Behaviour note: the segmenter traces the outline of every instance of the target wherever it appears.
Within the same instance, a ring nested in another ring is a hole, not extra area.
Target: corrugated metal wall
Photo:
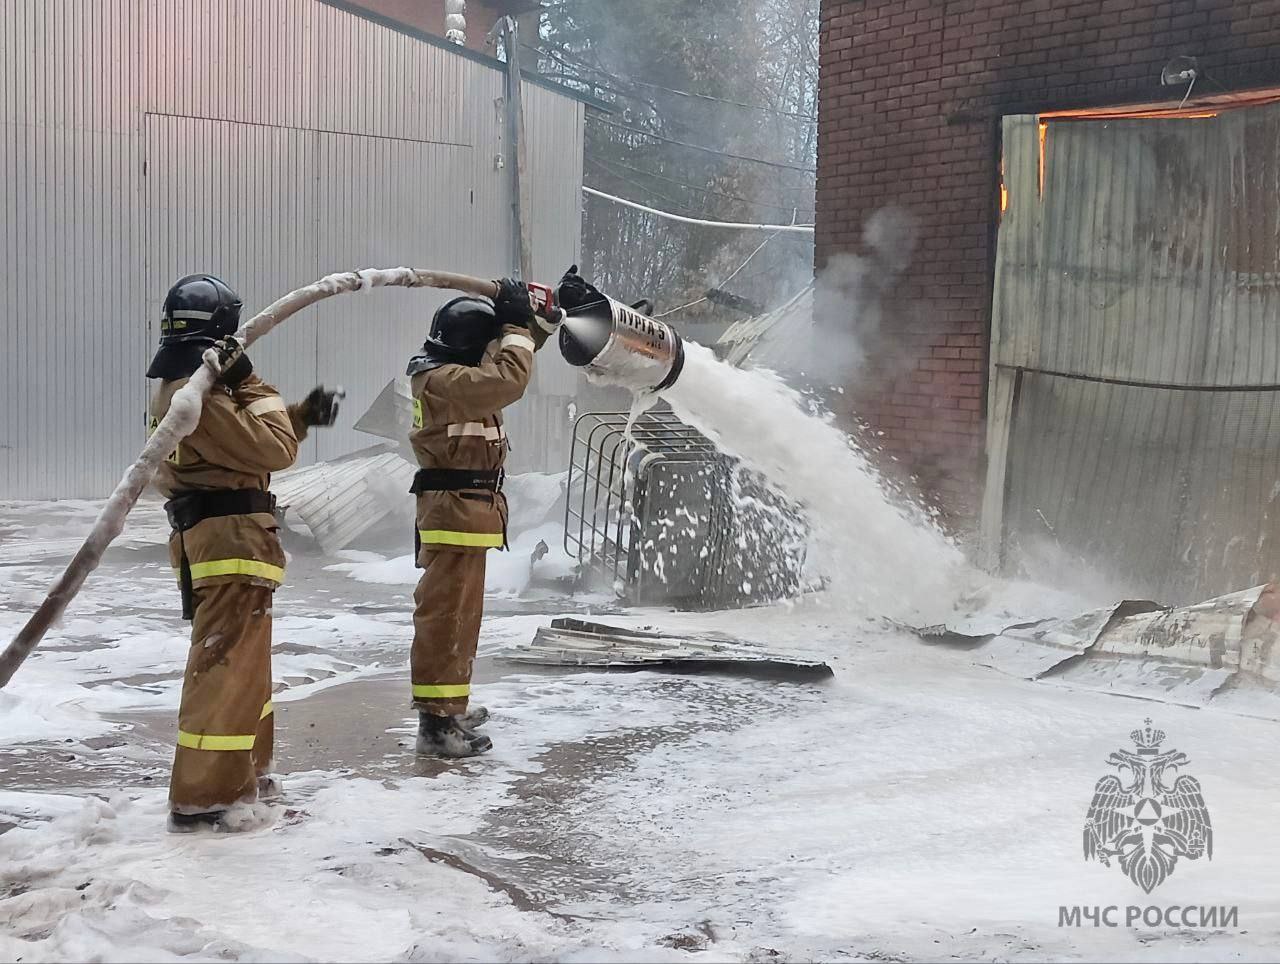
[[[1043,127],[1035,117],[1006,118],[1004,158],[1009,204],[1000,227],[993,320],[988,485],[983,522],[989,541],[1002,543],[1007,560],[1049,572],[1066,565],[1113,582],[1118,591],[1144,592],[1167,602],[1184,602],[1266,581],[1280,573],[1280,359],[1280,107],[1266,106],[1184,118],[1050,121]]]
[[[295,286],[336,269],[405,264],[495,276],[510,272],[508,182],[495,160],[502,153],[502,75],[498,70],[312,0],[0,0],[0,175],[6,187],[0,219],[0,311],[5,339],[0,417],[0,498],[36,498],[105,495],[142,444],[148,387],[141,375],[154,344],[160,300],[174,277],[196,270],[218,272],[235,286],[251,311]],[[433,310],[449,295],[391,290],[330,300],[274,333],[254,353],[258,369],[291,396],[322,380],[348,388],[348,426],[420,344]],[[583,105],[530,84],[525,103],[537,273],[555,279],[579,254]],[[577,376],[547,351],[530,397],[510,414],[536,444],[517,443],[513,469],[560,470],[568,450],[554,448],[561,411],[578,388]],[[326,458],[369,444],[371,438],[340,428],[315,434],[304,456]]]
[[[0,223],[0,323],[4,344],[0,390],[0,494],[13,497],[105,493],[142,437],[144,386],[139,376],[147,336],[141,320],[143,267],[140,116],[142,11],[134,0],[106,0],[94,4],[5,0],[0,6],[0,182],[3,186],[3,213]]]

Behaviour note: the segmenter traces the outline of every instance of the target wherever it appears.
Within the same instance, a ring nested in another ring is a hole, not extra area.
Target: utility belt
[[[179,534],[180,550],[179,576],[183,618],[189,622],[194,617],[194,592],[190,564],[185,548],[183,534],[201,522],[211,518],[262,513],[273,513],[276,505],[275,496],[268,492],[254,489],[238,490],[217,490],[180,493],[165,503],[165,511],[171,526]]]
[[[501,491],[505,475],[504,470],[454,469],[421,469],[416,472],[410,492],[416,495],[424,492],[437,491],[454,491],[472,489],[482,489],[494,492]]]
[[[473,490],[485,490],[492,493],[500,492],[505,478],[505,471],[501,469],[490,470],[472,469],[419,469],[415,474],[410,492],[415,495],[427,492]],[[418,527],[415,522],[414,531],[414,556],[415,566],[421,567],[418,561],[422,543]],[[505,524],[501,547],[506,548]]]

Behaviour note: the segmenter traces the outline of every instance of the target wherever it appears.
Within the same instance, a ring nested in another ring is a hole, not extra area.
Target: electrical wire
[[[816,168],[756,158],[682,141],[629,125],[620,124],[592,114],[590,116],[595,122],[604,126],[641,135],[678,146],[706,153],[776,168],[799,171],[810,174],[816,174]]]
[[[678,90],[647,82],[633,80],[627,81],[639,86],[657,90],[689,98],[725,104],[745,109],[754,110],[807,121],[813,123],[817,122],[817,114],[810,114],[745,103],[703,94]]]
[[[742,264],[719,283],[716,287],[721,289],[740,273],[760,251],[779,235],[782,231],[775,231],[750,253]],[[675,313],[708,301],[708,297],[704,296],[696,300],[653,316],[657,318],[662,318]]]
[[[529,50],[547,56],[572,69],[585,69],[619,82],[661,91],[679,96],[733,106],[808,121],[814,123],[818,122],[816,114],[789,111],[763,105],[751,104],[705,94],[680,90],[653,83],[626,78],[580,60],[571,63],[565,56],[563,50],[553,50],[522,43]]]
[[[695,217],[683,202],[629,177],[616,173],[604,162],[588,157],[585,161],[607,176],[632,186],[675,207],[682,216]]]
[[[688,216],[708,216],[694,214],[685,201],[675,198],[653,186],[619,172],[616,168],[651,176],[657,175],[614,161],[588,157],[583,158],[587,164],[606,177],[615,179],[641,191],[647,196],[660,199],[673,207],[676,212]],[[790,214],[794,224],[800,209],[798,206],[785,206],[755,201],[702,188],[670,178],[659,177],[659,179],[690,190],[703,192],[746,204],[767,207]]]
[[[729,222],[707,219],[697,219],[654,208],[588,187],[584,185],[581,190],[585,194],[648,213],[662,218],[692,225],[736,230],[775,231],[781,233],[792,233],[814,235],[814,224],[798,224],[786,225],[746,222]]]
[[[605,159],[587,158],[592,162],[605,164],[692,190],[726,199],[793,213],[799,209],[809,210],[813,205],[781,205],[759,200],[755,200],[696,185],[652,171],[634,167],[613,159]],[[771,190],[787,190],[812,192],[812,187],[792,187],[771,185]]]
[[[626,91],[607,83],[603,83],[577,76],[569,75],[560,71],[555,74],[561,79],[584,85],[641,103],[656,113],[657,107],[652,101],[633,92]],[[626,83],[624,79],[601,69],[583,63],[573,64],[555,51],[542,49],[522,42],[521,46],[550,58],[564,67],[576,72],[584,68],[607,78]]]

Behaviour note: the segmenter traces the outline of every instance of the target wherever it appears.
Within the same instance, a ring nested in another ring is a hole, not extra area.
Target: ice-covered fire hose
[[[79,591],[89,574],[98,566],[107,547],[122,531],[126,518],[153,477],[159,465],[198,426],[204,398],[215,384],[218,373],[217,353],[211,349],[204,354],[204,363],[173,397],[169,410],[151,435],[137,460],[129,467],[104,506],[87,537],[39,607],[0,656],[0,688],[4,687]],[[299,310],[333,296],[382,286],[421,287],[451,289],[491,298],[498,292],[495,282],[458,274],[404,268],[372,269],[332,274],[287,294],[247,321],[236,334],[248,347]]]
[[[154,430],[137,460],[129,467],[104,506],[84,542],[38,608],[0,656],[0,688],[4,687],[79,591],[89,574],[98,566],[107,547],[122,532],[126,517],[154,476],[158,466],[198,425],[204,398],[214,385],[218,374],[217,353],[211,349],[204,354],[204,363],[172,398],[169,411]],[[567,319],[560,332],[560,348],[567,361],[596,378],[640,392],[658,392],[676,382],[684,362],[683,344],[672,327],[591,289],[591,298],[567,308]],[[490,298],[497,294],[497,283],[464,275],[400,267],[335,273],[289,293],[246,322],[236,333],[247,348],[297,311],[334,295],[384,286],[445,288]],[[552,291],[544,285],[529,285],[535,301],[543,312],[551,307]]]

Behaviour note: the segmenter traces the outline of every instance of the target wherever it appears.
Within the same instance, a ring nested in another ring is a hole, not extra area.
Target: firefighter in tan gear
[[[180,702],[177,742],[170,788],[170,830],[187,831],[205,824],[223,828],[222,818],[231,805],[279,790],[269,774],[273,744],[271,689],[271,612],[273,592],[283,579],[285,558],[276,530],[274,499],[268,492],[270,473],[291,466],[309,426],[331,425],[336,418],[338,393],[316,388],[303,403],[287,406],[275,389],[254,374],[252,364],[235,338],[242,302],[225,283],[209,275],[190,275],[175,283],[163,305],[160,347],[146,374],[162,380],[152,402],[152,426],[165,416],[174,395],[202,363],[202,353],[211,346],[218,351],[221,375],[204,403],[198,426],[174,451],[155,477],[171,523],[170,556],[181,590],[184,619],[192,620],[192,638]]]
[[[408,364],[414,408],[414,430],[409,438],[420,466],[412,490],[417,496],[416,523],[417,565],[424,570],[415,593],[414,636],[411,658],[412,697],[419,712],[418,753],[450,757],[471,757],[492,748],[490,739],[474,730],[489,717],[481,706],[468,710],[471,676],[481,627],[487,550],[506,548],[507,506],[501,487],[508,444],[500,410],[522,398],[532,373],[534,355],[558,323],[557,311],[550,309],[551,318],[535,315],[525,285],[505,278],[494,301],[468,297],[453,299],[435,313],[426,343]]]

